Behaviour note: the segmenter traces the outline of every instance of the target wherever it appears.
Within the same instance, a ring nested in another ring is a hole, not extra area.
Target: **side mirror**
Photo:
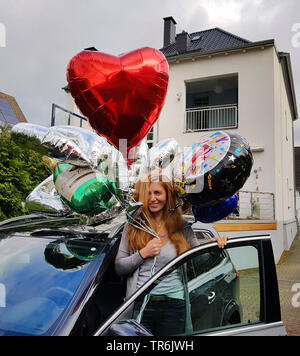
[[[126,321],[121,321],[113,324],[101,335],[105,336],[153,336],[150,332],[141,325],[134,320],[124,320]]]

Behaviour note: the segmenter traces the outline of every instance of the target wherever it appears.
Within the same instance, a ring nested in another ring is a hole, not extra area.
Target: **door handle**
[[[209,293],[208,298],[208,304],[210,304],[214,301],[216,297],[216,293],[212,291],[212,292]]]

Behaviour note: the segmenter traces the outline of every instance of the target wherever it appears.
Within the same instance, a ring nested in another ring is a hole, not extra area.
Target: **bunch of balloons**
[[[237,206],[237,192],[245,183],[250,174],[253,163],[252,153],[246,140],[238,135],[222,131],[215,132],[207,135],[186,150],[181,150],[176,140],[172,138],[165,139],[150,149],[144,139],[147,134],[158,118],[164,103],[167,91],[169,76],[168,64],[163,54],[155,49],[146,47],[118,56],[114,56],[94,50],[84,50],[71,59],[67,69],[67,77],[70,91],[78,107],[88,120],[95,132],[72,126],[56,126],[48,128],[23,122],[13,127],[13,131],[37,138],[43,146],[48,148],[50,156],[44,158],[52,166],[53,175],[40,184],[27,198],[26,205],[29,210],[62,215],[76,212],[90,217],[101,216],[99,221],[118,215],[125,207],[130,214],[140,208],[139,203],[131,201],[128,193],[141,176],[153,170],[158,169],[172,180],[177,191],[179,200],[192,205],[195,220],[205,222],[217,221],[230,214]]]

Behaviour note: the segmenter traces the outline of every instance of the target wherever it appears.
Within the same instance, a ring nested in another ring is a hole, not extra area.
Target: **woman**
[[[192,229],[182,217],[182,209],[177,206],[177,195],[171,183],[165,176],[149,174],[147,179],[137,181],[135,188],[134,199],[143,204],[140,216],[155,232],[157,237],[132,225],[128,224],[124,229],[115,263],[116,271],[119,275],[127,275],[127,285],[126,298],[130,296],[142,285],[150,278],[154,267],[156,272],[166,265],[171,260],[188,249],[201,243],[195,236]],[[162,300],[161,293],[167,298],[178,301],[177,295],[175,290],[178,290],[176,280],[180,283],[180,276],[173,275],[172,283],[160,286],[160,290],[155,292],[156,288],[151,292],[150,303],[151,299]],[[220,248],[222,248],[226,245],[227,237],[213,238],[212,241],[217,241]],[[153,332],[150,325],[143,319],[143,323]],[[160,294],[159,299],[154,295]],[[183,296],[178,298],[183,299]]]

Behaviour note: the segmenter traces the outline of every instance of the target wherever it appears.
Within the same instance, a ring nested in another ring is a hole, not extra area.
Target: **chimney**
[[[191,39],[189,34],[187,32],[183,31],[183,32],[177,35],[176,38],[176,47],[179,54],[185,53],[187,52],[189,48],[191,43]]]
[[[172,43],[176,42],[175,41],[176,33],[176,22],[172,16],[168,17],[165,17],[164,20],[164,40],[163,47],[166,47]]]

